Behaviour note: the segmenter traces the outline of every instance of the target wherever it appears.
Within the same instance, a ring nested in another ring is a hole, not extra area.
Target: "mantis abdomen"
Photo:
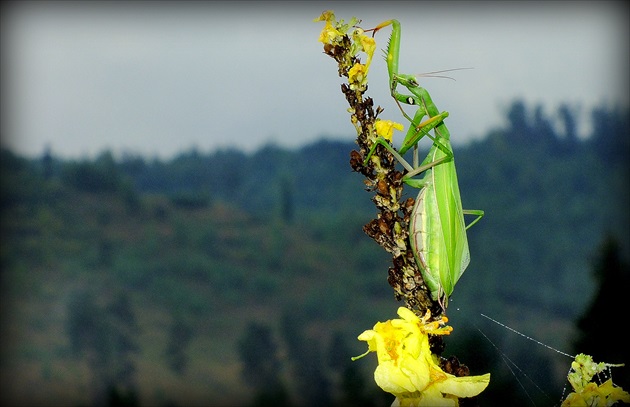
[[[433,298],[437,300],[447,299],[452,293],[456,283],[467,267],[470,261],[470,256],[463,214],[454,164],[452,159],[427,170],[422,181],[422,186],[416,200],[410,219],[409,231],[411,247],[426,284]],[[430,156],[434,162],[445,154],[436,147]],[[450,148],[450,142],[445,145]]]

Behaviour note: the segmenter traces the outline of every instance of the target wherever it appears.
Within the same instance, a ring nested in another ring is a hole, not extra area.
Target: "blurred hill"
[[[26,159],[4,149],[0,154],[1,184],[1,396],[6,405],[95,405],[242,405],[257,399],[260,405],[309,404],[349,405],[344,397],[386,406],[392,400],[376,398],[368,359],[349,365],[346,360],[365,351],[356,336],[379,320],[393,318],[398,305],[387,282],[388,256],[360,230],[376,213],[359,175],[351,171],[348,161],[353,142],[323,140],[293,151],[270,145],[252,154],[227,149],[205,154],[193,149],[167,161],[131,155],[115,158],[109,151],[92,160],[63,160],[47,152],[39,159]],[[559,349],[570,351],[578,330],[575,325],[598,292],[592,271],[602,243],[612,236],[619,245],[619,257],[630,258],[630,159],[628,111],[605,107],[592,111],[592,135],[578,139],[572,110],[565,105],[555,117],[546,117],[538,106],[530,109],[518,100],[509,108],[507,127],[490,132],[483,140],[454,148],[464,208],[485,210],[485,217],[468,232],[472,261],[456,288],[448,312],[455,331],[446,348],[470,366],[474,374],[491,367],[489,354],[467,350],[481,339],[476,329],[481,324],[510,358],[533,369],[553,358],[505,330],[489,327],[479,315],[480,311]],[[571,361],[552,362],[543,380],[556,389]],[[258,379],[268,374],[277,377],[278,392],[256,399]],[[266,354],[275,363],[261,367],[256,352]],[[260,374],[244,374],[243,367]]]

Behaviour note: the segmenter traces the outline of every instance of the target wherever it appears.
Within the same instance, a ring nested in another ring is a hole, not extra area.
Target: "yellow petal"
[[[378,136],[380,136],[388,140],[392,142],[394,129],[402,131],[404,127],[403,125],[389,120],[377,120],[374,125]],[[405,318],[411,318],[410,314],[417,320],[419,320],[417,316],[410,310],[403,307],[399,308],[399,312],[402,312]],[[401,309],[407,310],[405,311],[401,311]]]
[[[585,399],[579,394],[574,392],[569,394],[562,404],[561,407],[587,407],[587,405]]]
[[[446,374],[450,377],[446,380],[435,384],[435,387],[441,391],[441,392],[459,397],[472,397],[481,393],[488,386],[490,378],[490,373],[479,376],[472,376],[456,377]]]
[[[351,90],[356,90],[365,86],[367,82],[367,74],[368,70],[367,66],[359,63],[355,63],[355,64],[348,72],[348,79]]]
[[[391,361],[388,362],[380,363],[375,370],[374,375],[375,382],[383,390],[392,394],[398,394],[412,392],[416,391],[416,388],[408,376],[407,376]]]
[[[334,21],[335,18],[334,13],[332,10],[326,10],[317,18],[314,19],[313,22],[324,21]]]
[[[434,388],[429,388],[421,394],[420,398],[417,405],[422,406],[451,407],[455,407],[459,405],[458,400],[455,398],[448,397],[442,394],[438,389]]]
[[[367,35],[361,35],[360,39],[361,43],[362,46],[364,50],[368,55],[371,58],[376,48],[376,43],[374,38],[366,36]]]
[[[343,35],[335,28],[332,25],[329,21],[326,21],[325,27],[321,31],[318,41],[327,44],[332,44],[337,38]]]
[[[397,314],[403,319],[409,322],[411,322],[416,323],[420,321],[420,319],[414,312],[409,309],[405,307],[399,307],[397,311]],[[402,128],[402,125],[391,121],[382,121],[388,125],[398,125]]]
[[[459,405],[457,399],[442,395],[443,394],[434,389],[430,389],[421,393],[419,392],[401,395],[398,395],[390,407],[419,407],[424,406],[431,407],[435,406],[440,407],[455,407]]]
[[[400,369],[402,373],[409,378],[414,387],[414,391],[424,391],[431,383],[431,367],[425,358],[414,358],[407,354],[403,354],[400,365]]]
[[[598,389],[600,395],[604,398],[609,402],[611,402],[609,405],[617,401],[622,401],[626,403],[630,403],[630,394],[622,389],[623,388],[613,385],[612,379],[608,379],[608,380],[600,385]]]

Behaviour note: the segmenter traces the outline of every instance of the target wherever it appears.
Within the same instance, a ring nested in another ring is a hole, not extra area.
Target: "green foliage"
[[[245,382],[255,390],[253,406],[289,406],[288,394],[281,377],[281,364],[278,346],[273,337],[272,331],[268,326],[254,322],[250,322],[238,344],[239,353],[243,366],[241,371]]]
[[[112,404],[112,399],[117,400],[113,405],[137,405],[137,396],[135,392],[135,375],[136,369],[133,356],[139,349],[136,343],[137,328],[129,297],[124,292],[117,294],[111,303],[105,307],[99,304],[97,296],[91,291],[81,291],[73,294],[67,306],[68,312],[68,317],[66,321],[66,330],[74,357],[85,358],[94,378],[92,385],[92,403],[99,404],[108,399]]]
[[[166,348],[165,355],[170,368],[176,373],[182,375],[186,370],[188,363],[188,358],[186,354],[186,350],[193,336],[194,330],[192,326],[181,317],[173,320],[170,327],[169,334],[169,341]]]
[[[69,316],[66,329],[70,340],[71,348],[74,354],[78,355],[84,352],[94,352],[100,363],[105,363],[109,356],[108,329],[104,312],[97,304],[93,294],[85,292],[81,292],[73,295],[68,304],[68,311]]]

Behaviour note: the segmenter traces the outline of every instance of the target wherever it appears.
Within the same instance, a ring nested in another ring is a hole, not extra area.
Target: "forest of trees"
[[[166,160],[130,155],[118,157],[107,151],[92,159],[61,159],[48,149],[39,159],[23,158],[6,149],[0,152],[2,363],[2,401],[52,405],[61,400],[67,405],[235,405],[314,406],[389,405],[391,398],[375,387],[371,376],[374,365],[366,359],[350,363],[350,358],[366,350],[355,337],[377,321],[393,318],[398,305],[386,280],[390,257],[360,230],[377,213],[359,175],[351,171],[348,161],[354,142],[323,140],[291,151],[271,144],[251,154],[229,149],[205,153],[193,149]],[[564,105],[553,118],[516,100],[507,111],[507,124],[478,141],[454,147],[464,207],[485,210],[485,217],[468,233],[472,262],[458,284],[448,310],[454,330],[444,355],[455,354],[474,374],[492,372],[491,385],[478,400],[482,406],[517,397],[523,405],[550,405],[558,404],[571,360],[530,342],[480,317],[484,313],[555,348],[574,354],[582,351],[608,363],[630,363],[622,331],[624,290],[628,290],[630,246],[630,129],[627,111],[603,106],[592,111],[592,134],[577,137],[575,111]],[[539,387],[524,393],[499,352],[513,360]],[[616,383],[630,387],[627,367],[612,372]]]

